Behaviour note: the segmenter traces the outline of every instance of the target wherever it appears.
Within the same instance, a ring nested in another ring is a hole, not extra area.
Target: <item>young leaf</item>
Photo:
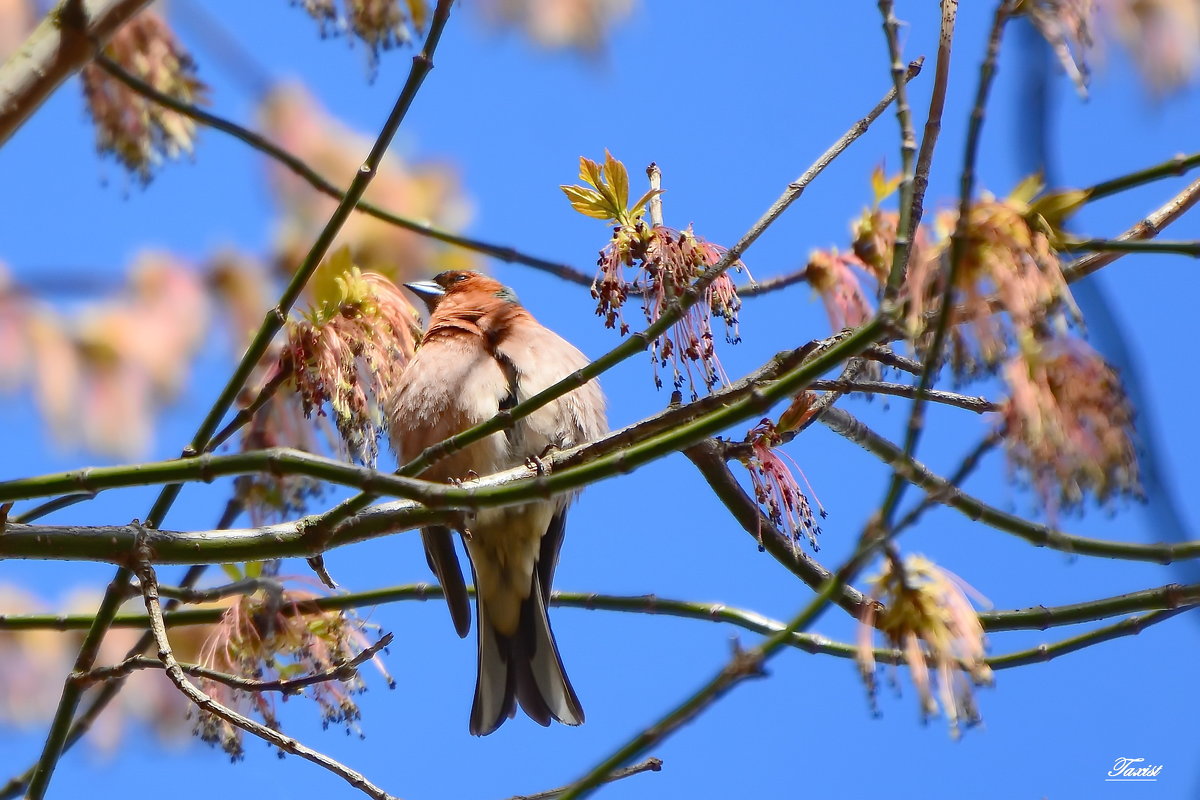
[[[605,165],[603,170],[611,189],[610,193],[615,208],[623,212],[628,205],[629,193],[629,180],[627,170],[623,163],[613,157],[606,148],[605,155]]]
[[[643,214],[649,201],[654,197],[663,193],[666,190],[660,189],[651,189],[638,199],[638,201],[630,208],[629,213],[632,218],[638,218]]]
[[[563,185],[560,187],[567,197],[572,206],[577,212],[593,218],[604,220],[614,219],[615,215],[606,199],[599,192],[579,186]]]
[[[602,168],[598,163],[581,156],[580,161],[580,169],[579,176],[581,180],[594,188],[599,189],[603,183],[602,178]]]

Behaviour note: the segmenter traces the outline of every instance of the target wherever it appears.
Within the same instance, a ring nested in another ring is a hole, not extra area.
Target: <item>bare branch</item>
[[[1142,240],[1154,238],[1167,226],[1200,201],[1200,178],[1191,183],[1161,207],[1150,214],[1118,237],[1116,241]],[[1063,268],[1064,277],[1069,283],[1082,278],[1110,264],[1122,256],[1121,252],[1107,251],[1093,253],[1075,260]]]

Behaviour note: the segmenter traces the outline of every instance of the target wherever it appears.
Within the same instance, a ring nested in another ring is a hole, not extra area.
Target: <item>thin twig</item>
[[[784,275],[762,281],[752,282],[737,288],[737,293],[740,298],[747,298],[759,296],[807,281],[807,266],[800,269]]]
[[[1096,239],[1085,239],[1083,240],[1070,240],[1064,244],[1063,249],[1069,251],[1125,253],[1164,253],[1200,257],[1200,241],[1176,241],[1121,239],[1112,240]]]
[[[1089,202],[1164,178],[1183,175],[1192,168],[1200,165],[1200,152],[1189,155],[1180,154],[1160,164],[1096,184],[1082,191]]]
[[[988,453],[1003,439],[1000,430],[993,430],[980,441],[962,460],[959,467],[948,480],[948,484],[957,487],[961,487],[970,474],[976,469],[984,456]],[[893,529],[898,533],[915,525],[930,508],[941,503],[940,497],[935,493],[929,493],[912,509],[894,524]]]
[[[238,690],[250,692],[279,692],[285,694],[294,694],[311,685],[335,680],[346,681],[352,679],[357,673],[357,668],[388,646],[394,638],[392,633],[387,633],[380,640],[366,648],[351,659],[339,662],[324,670],[295,678],[271,680],[251,679],[206,668],[200,665],[178,664],[182,671],[188,675],[224,684]],[[96,668],[87,673],[73,678],[85,686],[124,677],[136,671],[147,669],[165,669],[163,661],[142,656],[133,656],[113,666]]]
[[[877,381],[851,380],[816,380],[809,387],[816,390],[825,390],[846,393],[880,394],[910,398],[915,398],[918,394],[918,388],[910,385]],[[1000,407],[997,403],[992,402],[981,396],[968,396],[953,392],[937,390],[928,390],[924,396],[928,401],[952,406],[980,413],[997,411]]]
[[[914,455],[924,427],[925,395],[931,388],[940,367],[943,346],[948,332],[957,277],[965,252],[971,201],[974,190],[976,163],[987,101],[996,71],[1002,34],[1013,9],[1014,0],[1001,0],[997,7],[988,39],[986,54],[982,64],[975,99],[969,119],[964,161],[960,179],[959,215],[951,240],[949,264],[946,270],[939,312],[930,347],[924,355],[925,363],[919,382],[918,394],[913,403],[903,445],[904,456],[910,458]],[[903,496],[906,483],[899,475],[893,473],[879,511],[879,520],[885,528],[891,524],[893,515]],[[893,265],[893,273],[889,278],[889,284],[896,271]]]
[[[12,522],[29,523],[48,515],[54,512],[94,498],[95,492],[80,492],[53,498],[13,517]]]
[[[928,185],[935,147],[940,133],[950,70],[952,42],[956,23],[958,0],[941,0],[941,18],[938,48],[928,114],[926,119],[913,179],[912,210],[908,232],[910,242],[923,217],[923,201]]]
[[[1136,635],[1149,626],[1165,621],[1187,610],[1187,608],[1179,608],[1156,611],[1126,619],[1111,625],[1052,644],[1043,644],[1031,649],[990,657],[985,661],[994,669],[1007,669],[1048,661],[1056,657],[1080,650],[1093,645],[1130,635]]]
[[[135,92],[194,121],[232,136],[257,151],[273,159],[321,193],[339,201],[345,201],[347,194],[331,181],[317,172],[300,158],[261,135],[227,119],[163,93],[124,70],[110,59],[100,55],[96,61],[104,70]],[[460,235],[441,229],[428,222],[416,220],[398,215],[360,198],[354,207],[358,211],[392,225],[450,245],[481,253],[507,263],[519,263],[586,287],[591,287],[593,276],[569,265],[544,259],[521,252],[511,247],[499,245]]]
[[[899,35],[899,23],[894,14],[894,3],[890,0],[881,0],[877,3],[882,19],[882,25],[888,47],[889,65],[896,96],[896,113],[900,134],[901,176],[899,188],[900,208],[896,236],[893,248],[891,269],[884,290],[884,307],[891,307],[898,292],[911,249],[914,205],[914,162],[917,146],[907,94]]]
[[[923,366],[920,361],[897,354],[888,347],[883,345],[875,345],[865,350],[862,355],[866,359],[876,361],[882,364],[916,376],[922,374]]]
[[[972,520],[1001,531],[1015,535],[1035,545],[1073,554],[1168,564],[1178,560],[1200,557],[1200,541],[1169,544],[1146,544],[1103,540],[1069,534],[1049,526],[1032,522],[1000,510],[964,492],[917,461],[904,456],[900,448],[875,432],[841,408],[832,408],[822,417],[821,422],[835,432],[859,444],[879,458],[906,481],[934,496],[943,504],[956,509]]]
[[[292,377],[292,363],[291,359],[287,359],[274,372],[255,397],[249,404],[239,410],[225,426],[211,438],[204,450],[206,453],[213,452],[245,425],[252,421],[254,416],[275,394],[279,387]]]

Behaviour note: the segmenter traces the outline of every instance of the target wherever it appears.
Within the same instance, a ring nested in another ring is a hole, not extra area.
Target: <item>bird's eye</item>
[[[468,278],[468,273],[461,273],[454,276],[453,281],[456,282],[462,282]]]

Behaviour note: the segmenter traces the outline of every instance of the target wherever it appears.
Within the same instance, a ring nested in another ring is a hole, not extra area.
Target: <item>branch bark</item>
[[[43,20],[18,50],[0,68],[0,147],[4,144],[61,84],[90,61],[96,53],[121,25],[148,4],[150,0],[63,0]]]

